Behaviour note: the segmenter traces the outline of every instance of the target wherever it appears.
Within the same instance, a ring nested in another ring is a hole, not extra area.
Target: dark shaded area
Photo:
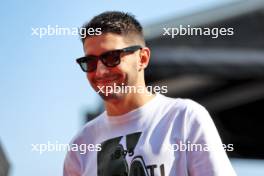
[[[233,143],[235,148],[234,152],[230,152],[229,155],[235,157],[251,158],[262,159],[264,158],[264,154],[263,147],[264,149],[263,132],[263,115],[264,99],[259,100],[230,109],[220,112],[214,114],[215,119],[218,119],[218,126],[221,130],[220,136],[221,135],[224,143]]]
[[[0,145],[0,176],[8,176],[10,167],[10,165],[4,152],[4,151],[1,146],[1,142]]]

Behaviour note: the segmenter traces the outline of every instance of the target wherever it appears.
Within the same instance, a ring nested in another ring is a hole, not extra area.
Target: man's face
[[[132,53],[126,54],[121,54],[120,59],[121,59],[120,64],[114,67],[107,67],[99,60],[97,64],[97,69],[92,72],[87,72],[87,77],[91,85],[94,89],[106,101],[113,101],[118,100],[124,98],[126,94],[120,93],[110,92],[106,92],[110,87],[114,88],[114,86],[133,86],[137,85],[138,81],[139,73],[139,64],[138,64],[140,56],[140,50]],[[90,37],[85,40],[84,45],[84,49],[85,55],[91,55],[98,56],[105,52],[118,49],[122,49],[136,44],[125,42],[124,37],[116,34],[111,33],[107,33],[102,35]]]

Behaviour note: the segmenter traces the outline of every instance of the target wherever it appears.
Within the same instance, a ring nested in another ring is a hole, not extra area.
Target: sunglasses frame
[[[127,48],[113,50],[107,51],[98,56],[90,55],[89,55],[76,59],[76,61],[80,66],[82,70],[82,71],[87,72],[92,72],[96,70],[97,68],[97,64],[99,60],[107,67],[114,67],[120,64],[121,58],[121,54],[123,53],[127,53],[134,52],[143,48],[139,45],[132,45],[134,46],[125,47]],[[111,65],[108,63],[107,62],[107,56],[112,55],[110,54],[115,55],[112,53],[118,54],[118,58],[117,62]],[[88,67],[88,61],[96,61],[95,68],[93,68],[89,70]],[[84,68],[82,64],[86,63],[86,69]]]

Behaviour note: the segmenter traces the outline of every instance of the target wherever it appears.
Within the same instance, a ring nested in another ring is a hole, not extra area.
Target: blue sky
[[[130,1],[118,0],[108,1],[104,0],[92,1],[64,1],[60,0],[32,1],[13,0],[2,2],[0,9],[1,27],[0,62],[1,66],[0,73],[0,80],[1,84],[0,89],[0,141],[11,163],[11,176],[27,176],[36,175],[40,176],[53,175],[61,175],[64,156],[66,152],[49,152],[41,154],[31,151],[31,144],[53,142],[68,143],[83,124],[83,116],[86,110],[92,110],[99,105],[99,99],[89,86],[84,73],[82,73],[79,67],[75,62],[74,58],[78,57],[83,55],[81,44],[77,36],[48,36],[41,39],[36,36],[31,35],[31,28],[42,27],[49,25],[53,26],[57,25],[61,27],[79,27],[85,22],[95,15],[106,10],[118,10],[132,12],[145,25],[173,16],[181,15],[195,11],[205,9],[223,3],[231,2],[233,0],[188,0],[182,1],[178,0],[148,1]]]

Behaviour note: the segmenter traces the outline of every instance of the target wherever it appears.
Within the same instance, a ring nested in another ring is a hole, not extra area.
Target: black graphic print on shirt
[[[159,168],[159,171],[157,169],[158,165],[147,165],[145,164],[143,156],[137,155],[136,157],[134,154],[134,150],[138,142],[142,132],[137,132],[135,133],[129,134],[125,136],[121,136],[104,141],[101,146],[102,150],[98,152],[97,161],[98,170],[97,172],[98,176],[155,176],[155,172],[159,172],[161,176],[165,176],[165,172],[163,163]],[[126,146],[127,150],[125,150],[123,145],[119,143],[123,137],[126,137]],[[129,167],[125,157],[132,157],[131,163]]]

